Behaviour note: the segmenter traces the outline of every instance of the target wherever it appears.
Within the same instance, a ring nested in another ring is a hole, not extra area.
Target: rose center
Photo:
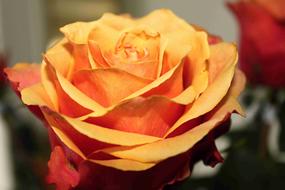
[[[148,52],[147,48],[143,47],[144,48],[139,48],[128,43],[126,44],[122,45],[124,46],[116,50],[116,55],[119,56],[124,57],[122,58],[127,59],[131,61],[135,61],[143,59],[148,56]]]
[[[149,55],[148,50],[145,43],[144,39],[142,39],[138,36],[127,32],[128,33],[124,33],[118,41],[116,46],[115,49],[115,55],[116,57],[120,57],[124,59],[126,59],[133,62],[134,61],[136,61],[141,60],[145,58]]]

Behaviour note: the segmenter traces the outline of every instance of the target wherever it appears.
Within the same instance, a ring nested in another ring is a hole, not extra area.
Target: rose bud
[[[284,23],[285,19],[285,0],[252,0],[250,1],[241,1],[233,3],[228,3],[229,7],[233,12],[239,22],[240,30],[240,66],[247,77],[250,83],[265,85],[274,88],[282,88],[285,84],[285,41],[285,27]]]
[[[42,64],[19,64],[5,70],[14,89],[18,91],[23,102],[44,122],[49,134],[52,150],[49,163],[49,174],[46,181],[56,184],[58,190],[78,189],[83,190],[97,189],[114,190],[146,189],[151,190],[161,189],[166,185],[185,179],[190,175],[195,162],[203,160],[205,164],[212,166],[223,161],[215,145],[215,139],[229,130],[231,112],[243,113],[237,99],[245,84],[244,74],[236,68],[238,56],[235,45],[224,42],[218,37],[208,35],[205,31],[197,29],[167,10],[157,10],[144,17],[136,19],[106,13],[98,20],[91,22],[78,22],[64,26],[60,30],[65,37],[45,52]]]

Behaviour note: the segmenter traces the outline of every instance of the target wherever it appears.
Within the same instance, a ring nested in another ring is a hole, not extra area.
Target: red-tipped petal
[[[47,182],[51,184],[51,183],[56,184],[56,189],[59,190],[69,190],[77,186],[79,182],[80,178],[80,176],[78,172],[73,168],[72,167],[66,157],[61,147],[57,146],[56,146],[51,154],[50,161],[48,162],[49,172],[48,176],[47,177]]]
[[[12,68],[5,68],[4,71],[7,75],[8,78],[12,85],[15,90],[20,91],[24,88],[31,86],[36,83],[40,82],[40,65],[38,64],[34,64],[18,63]]]

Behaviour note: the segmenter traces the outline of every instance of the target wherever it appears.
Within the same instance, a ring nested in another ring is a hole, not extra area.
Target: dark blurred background
[[[238,27],[234,18],[225,5],[225,0],[111,0],[0,0],[0,69],[5,65],[11,66],[18,62],[41,62],[41,56],[48,45],[61,36],[58,28],[71,22],[78,21],[89,21],[97,19],[105,12],[122,13],[130,13],[134,16],[142,16],[157,8],[169,8],[181,17],[192,23],[202,26],[212,33],[220,36],[226,41],[237,42]],[[234,116],[232,120],[233,125],[229,134],[219,139],[217,144],[225,159],[224,164],[217,165],[214,169],[205,166],[201,163],[196,164],[191,180],[187,180],[176,185],[167,187],[166,189],[185,189],[200,190],[217,189],[221,190],[225,189],[282,189],[285,185],[285,150],[284,131],[280,126],[285,123],[284,102],[284,92],[260,88],[253,90],[249,87],[242,97],[243,104],[247,111],[247,120]],[[42,125],[19,101],[16,96],[0,79],[0,190],[29,190],[48,189],[44,182],[47,169],[47,161],[49,157],[49,146],[46,132]],[[274,103],[278,105],[278,109],[273,108],[268,102],[268,97],[274,97]],[[265,126],[263,121],[265,117],[274,127]]]

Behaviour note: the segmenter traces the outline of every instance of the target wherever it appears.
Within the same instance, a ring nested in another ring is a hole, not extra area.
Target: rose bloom
[[[260,84],[275,88],[281,88],[285,86],[285,19],[285,0],[241,0],[234,3],[229,3],[229,6],[238,20],[240,28],[240,66],[249,80],[253,84]]]
[[[93,22],[77,22],[60,28],[65,37],[44,53],[42,64],[33,64],[19,63],[5,71],[13,87],[18,93],[24,103],[44,122],[49,134],[52,150],[49,165],[48,182],[56,184],[58,190],[77,189],[87,190],[94,189],[114,190],[145,189],[152,190],[161,189],[166,185],[188,178],[195,162],[203,160],[205,164],[212,166],[223,160],[215,145],[215,139],[229,129],[231,112],[243,113],[237,99],[246,82],[243,73],[236,68],[238,55],[235,45],[223,42],[218,38],[208,34],[200,28],[192,26],[168,10],[157,10],[144,17],[136,19],[125,16],[119,16],[108,13],[103,15],[100,19]]]

